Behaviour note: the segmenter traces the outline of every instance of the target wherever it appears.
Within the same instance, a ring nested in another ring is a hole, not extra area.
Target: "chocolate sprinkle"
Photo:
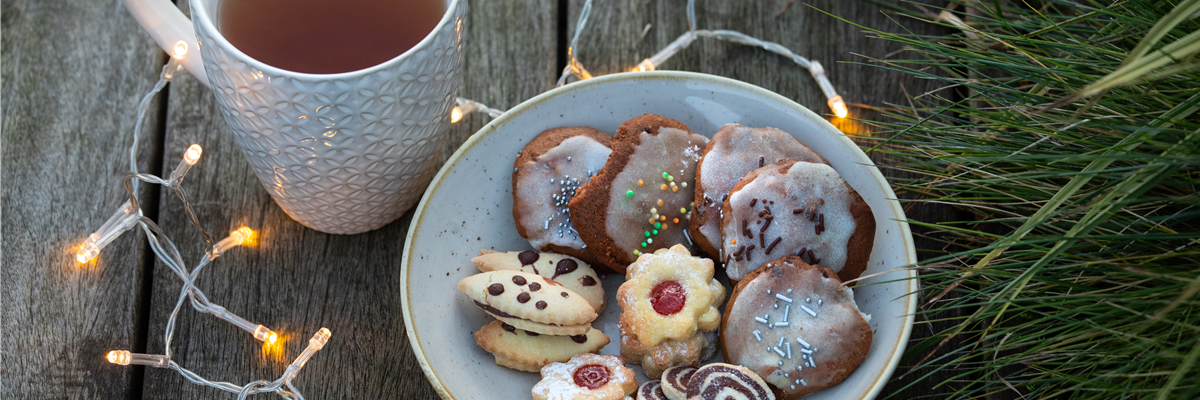
[[[807,254],[812,263],[812,264],[816,264],[820,261],[816,257],[811,249],[807,249]]]
[[[733,256],[738,257],[740,257],[745,250],[746,246],[744,245],[740,245],[738,249],[733,253]]]
[[[526,250],[518,253],[518,258],[522,265],[531,265],[538,261],[540,255],[536,251],[530,250]]]
[[[765,162],[765,158],[764,156],[760,156],[759,163],[759,168],[763,167]]]
[[[802,247],[796,255],[802,258],[806,255],[807,247]]]
[[[759,237],[760,241],[760,245],[759,243],[760,248],[764,248],[766,247],[765,240],[765,235],[760,235]]]
[[[544,310],[548,305],[545,301],[538,301],[535,305],[536,308],[540,310]]]
[[[504,331],[511,332],[515,334],[515,327],[511,325],[504,323],[502,323],[502,328]]]
[[[570,295],[566,292],[561,292],[560,295],[564,298],[568,298],[569,296]]]
[[[747,249],[745,253],[745,257],[747,262],[751,261],[751,254],[752,250],[756,247],[752,243]]]
[[[513,276],[512,280],[516,285],[521,286],[526,284],[527,282],[525,278],[521,276]]]
[[[531,297],[529,293],[521,292],[523,293],[518,294],[517,299],[518,302],[523,304],[527,302],[531,299]]]
[[[764,230],[768,229],[771,224],[774,218],[769,215],[768,215],[765,222],[760,229],[760,233],[766,231]]]
[[[583,335],[573,335],[569,337],[575,342],[581,344],[586,342],[587,338],[586,334],[581,334]]]
[[[753,198],[751,201],[749,206],[752,207],[753,207],[757,204],[758,200],[757,198]]]
[[[792,210],[792,213],[795,214],[799,214],[805,211],[804,210],[801,206],[801,208],[796,208]]]
[[[525,331],[526,334],[530,336],[539,336],[540,334],[536,332],[529,331]]]
[[[586,276],[580,279],[580,281],[582,286],[593,286],[597,284],[597,281],[591,276]]]
[[[488,286],[488,293],[493,296],[497,296],[503,294],[505,290],[503,285],[499,283],[494,283]]]
[[[765,255],[769,255],[775,246],[780,242],[782,238],[781,237],[777,237],[774,241],[772,241],[770,245],[766,248],[765,253]]]
[[[541,286],[538,282],[533,282],[528,285],[530,291],[533,292],[540,290]]]

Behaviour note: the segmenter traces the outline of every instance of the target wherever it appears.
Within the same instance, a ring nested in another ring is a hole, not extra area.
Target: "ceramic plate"
[[[582,81],[543,94],[521,104],[481,129],[457,150],[433,180],[417,207],[405,245],[402,268],[403,311],[408,337],[425,374],[439,394],[445,399],[528,399],[540,374],[512,370],[495,365],[493,357],[475,344],[473,333],[492,319],[456,290],[458,281],[479,271],[469,260],[482,249],[509,251],[530,249],[529,243],[517,234],[512,217],[511,176],[513,162],[526,143],[545,129],[566,126],[590,126],[613,134],[622,122],[647,112],[679,120],[695,132],[711,137],[724,124],[735,122],[752,127],[774,127],[790,133],[826,157],[843,178],[868,202],[877,220],[875,244],[865,276],[916,262],[912,239],[902,211],[884,177],[853,142],[820,116],[780,95],[746,83],[704,74],[665,71],[661,72],[615,74]],[[872,315],[873,342],[865,362],[841,384],[811,395],[810,399],[871,399],[881,390],[897,364],[911,330],[916,298],[904,295],[917,289],[911,272],[895,272],[864,281],[854,292],[861,311]],[[606,309],[593,325],[612,339],[600,354],[619,354],[618,306],[613,296],[624,277],[609,275],[601,281],[609,296]],[[647,379],[637,368],[641,383]]]

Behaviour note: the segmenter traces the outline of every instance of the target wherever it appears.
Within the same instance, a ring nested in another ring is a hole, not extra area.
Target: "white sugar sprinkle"
[[[777,309],[778,308],[778,304],[774,304],[773,307],[773,308]]]
[[[800,382],[802,385],[806,386],[808,385],[806,381],[803,379],[801,379]]]
[[[772,348],[773,351],[777,353],[782,357],[786,356],[785,355],[785,353],[781,350],[778,348]]]
[[[790,314],[790,305],[785,305],[785,311],[783,319],[783,322],[787,322]]]
[[[776,294],[775,297],[783,301],[790,303],[793,301],[792,299],[781,294]]]
[[[768,289],[766,292],[768,294],[772,294],[771,290]]]
[[[812,350],[806,349],[800,349],[800,351],[806,354],[812,354],[813,352]]]
[[[807,348],[811,347],[810,344],[799,338],[797,338],[797,341],[805,347]]]
[[[791,389],[795,389],[796,388],[795,385],[791,385],[790,387]]]
[[[775,324],[775,326],[781,327],[785,327],[790,325],[790,323],[785,321],[784,322],[780,322]]]
[[[781,337],[778,345],[776,347],[783,346],[787,338]]]
[[[762,341],[761,335],[759,330],[755,330],[753,333],[756,338],[758,341]]]
[[[783,361],[780,361],[779,360],[778,365],[781,366],[783,365]]]
[[[824,301],[819,299],[817,304],[820,305],[822,305],[823,302]]]
[[[787,292],[788,294],[792,293],[793,290],[792,289],[788,289]]]
[[[817,313],[803,305],[801,305],[802,310],[814,317],[817,317]]]
[[[790,359],[792,359],[792,350],[790,344],[790,342],[786,343],[787,358]]]
[[[812,302],[811,301],[811,298],[806,298],[805,302],[808,303]]]
[[[773,329],[774,328],[774,324],[770,324],[769,322],[768,327],[769,328]]]
[[[762,323],[767,323],[769,322],[765,319],[761,317],[755,317],[755,320]]]

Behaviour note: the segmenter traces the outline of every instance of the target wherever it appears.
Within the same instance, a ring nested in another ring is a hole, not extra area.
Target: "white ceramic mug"
[[[410,50],[382,64],[352,72],[333,74],[309,74],[282,70],[253,59],[232,46],[214,27],[219,0],[191,0],[191,22],[169,0],[125,0],[127,8],[168,54],[180,40],[192,47],[182,62],[191,73],[211,87],[222,112],[247,160],[276,202],[290,217],[311,228],[328,233],[351,234],[374,230],[400,217],[419,199],[434,173],[458,88],[467,10],[466,0],[446,0],[447,11],[435,29]]]

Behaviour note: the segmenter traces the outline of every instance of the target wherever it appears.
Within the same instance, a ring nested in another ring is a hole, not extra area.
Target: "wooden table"
[[[128,232],[104,250],[96,262],[80,266],[73,257],[82,240],[101,225],[127,196],[119,183],[125,172],[138,101],[154,83],[165,57],[117,0],[4,0],[2,14],[3,192],[2,203],[3,318],[0,398],[168,399],[233,398],[230,394],[189,383],[170,370],[110,365],[103,358],[111,348],[162,354],[164,327],[181,282],[151,254],[141,233]],[[265,349],[237,328],[185,307],[174,340],[175,361],[210,379],[242,383],[255,379],[276,379],[322,325],[334,331],[333,339],[303,370],[295,383],[308,398],[436,398],[417,364],[404,332],[399,292],[401,249],[412,213],[381,229],[354,236],[327,235],[308,229],[286,217],[251,173],[207,89],[189,75],[178,78],[154,101],[140,145],[140,170],[156,174],[169,173],[192,142],[204,146],[204,157],[184,181],[200,222],[218,237],[244,224],[262,233],[257,245],[228,252],[203,273],[198,284],[210,298],[246,318],[275,328],[287,341],[280,349]],[[778,42],[825,65],[834,84],[850,103],[881,106],[932,90],[931,83],[855,63],[898,57],[897,48],[817,9],[869,26],[890,31],[938,32],[933,26],[909,19],[890,20],[876,5],[860,0],[815,0],[699,1],[700,28],[731,29]],[[506,109],[555,86],[583,0],[472,0],[461,96]],[[676,38],[687,26],[683,0],[614,0],[597,2],[579,49],[581,61],[596,75],[626,70]],[[809,73],[778,56],[743,46],[702,39],[667,62],[662,68],[702,72],[739,79],[778,92],[821,114],[830,114]],[[144,213],[159,223],[193,263],[202,253],[202,241],[171,193],[143,185]],[[452,127],[443,159],[490,119],[475,113]],[[848,132],[868,133],[863,125],[839,119],[835,123]],[[941,211],[919,211],[912,219],[933,220]],[[901,394],[906,398],[930,392],[926,384]],[[852,106],[854,117],[872,117],[870,111]],[[894,380],[887,393],[903,387]]]

